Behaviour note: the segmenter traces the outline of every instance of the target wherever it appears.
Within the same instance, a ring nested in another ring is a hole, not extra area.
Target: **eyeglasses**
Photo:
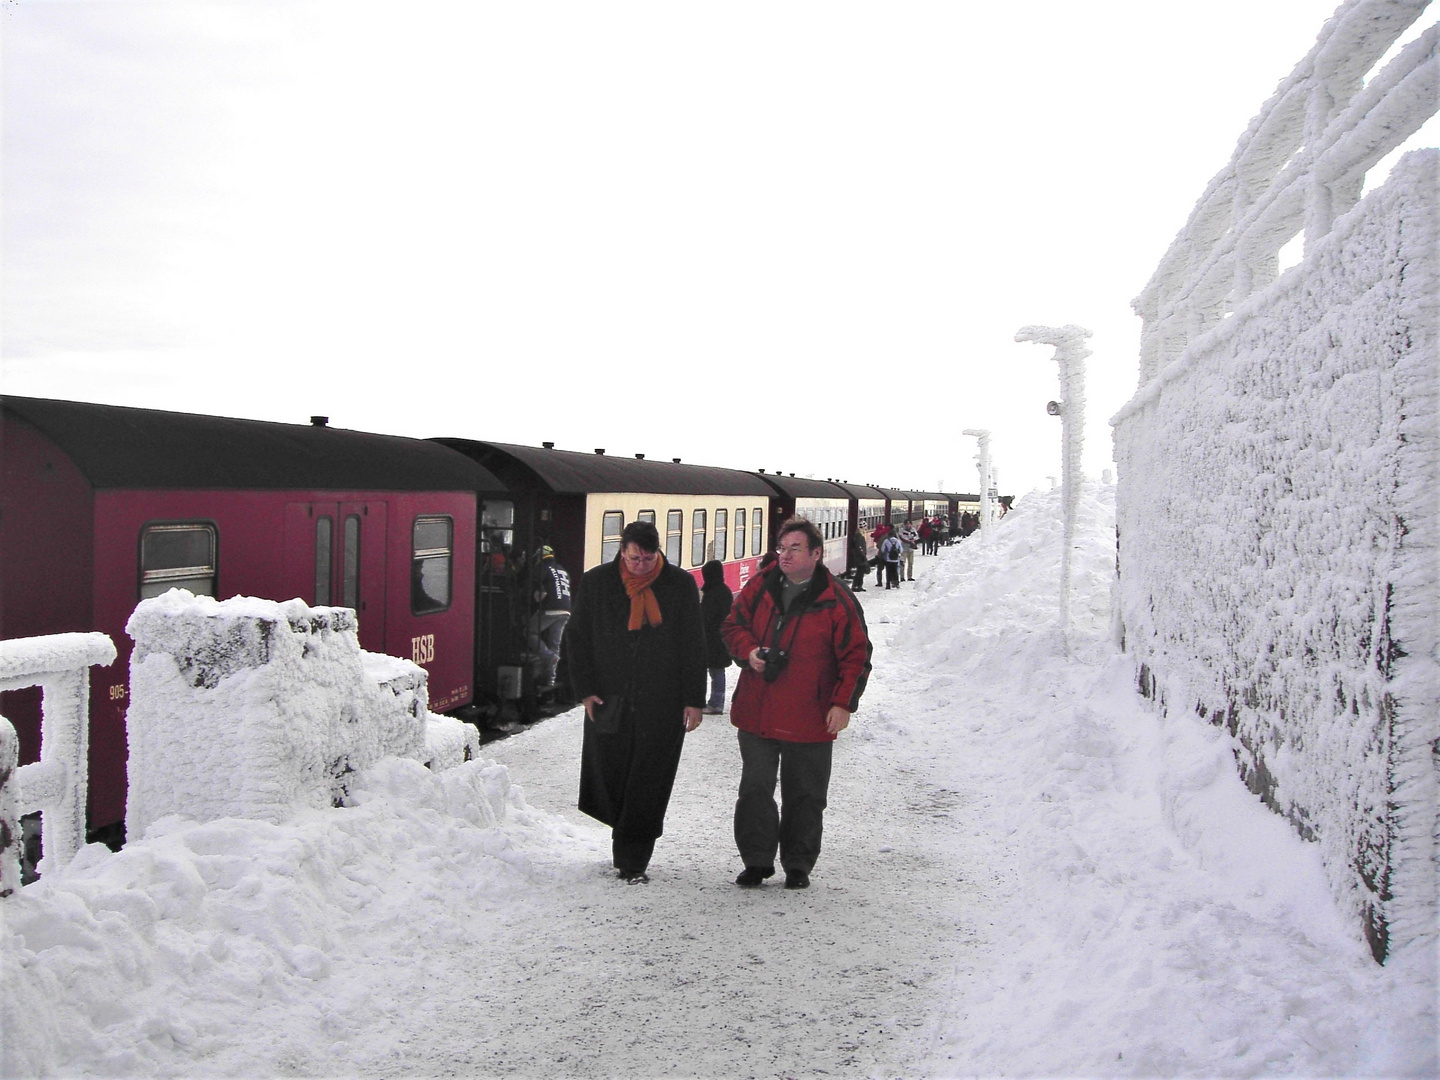
[[[792,556],[810,552],[810,548],[806,545],[787,545],[777,549],[779,555],[790,555]]]
[[[653,552],[622,553],[622,557],[625,561],[635,563],[644,563],[653,561],[658,558],[660,554],[658,550]]]

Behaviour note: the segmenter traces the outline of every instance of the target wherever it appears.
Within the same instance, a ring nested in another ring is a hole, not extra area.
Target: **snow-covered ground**
[[[97,848],[3,904],[4,1075],[115,1076],[1082,1076],[1428,1076],[1437,1073],[1434,955],[1402,954],[1381,970],[1328,897],[1316,851],[1260,806],[1236,778],[1227,734],[1198,720],[1158,721],[1134,692],[1132,668],[1109,641],[1114,489],[1089,486],[1080,502],[1070,654],[1057,631],[1060,493],[1031,494],[991,534],[918,560],[916,584],[862,595],[876,642],[875,672],[861,710],[837,746],[824,852],[808,891],[740,890],[729,821],[740,762],[729,722],[711,717],[690,737],[649,885],[624,886],[608,870],[608,832],[573,809],[581,720],[571,712],[485,750],[496,758],[437,774],[393,758],[366,772],[351,808],[298,812],[289,823],[162,821],[118,855]]]

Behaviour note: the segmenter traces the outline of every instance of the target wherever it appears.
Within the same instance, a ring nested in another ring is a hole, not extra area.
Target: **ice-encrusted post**
[[[42,814],[42,868],[56,868],[67,862],[85,843],[88,766],[89,667],[113,664],[117,654],[111,638],[101,633],[73,633],[0,641],[0,690],[16,690],[38,685],[42,688],[41,752],[39,760],[8,772],[0,760],[0,773],[9,773],[0,780],[0,806],[8,812],[0,826],[0,832],[12,831],[10,839],[18,845],[18,834],[13,832],[19,817],[39,810]],[[0,896],[9,895],[14,859],[8,849],[3,852],[4,872],[0,879]],[[14,869],[14,879],[18,881],[18,865]]]
[[[993,502],[991,498],[991,466],[989,446],[990,434],[989,429],[964,429],[963,435],[977,437],[979,448],[979,461],[978,465],[980,484],[982,540],[988,540],[990,534],[986,531],[993,523]]]
[[[1061,634],[1068,654],[1069,648],[1069,602],[1072,555],[1081,482],[1084,423],[1084,360],[1092,353],[1083,343],[1092,335],[1088,329],[1068,324],[1062,327],[1031,325],[1020,328],[1015,337],[1016,342],[1046,344],[1055,346],[1054,358],[1059,366],[1061,399],[1058,406],[1062,424],[1062,498],[1063,530],[1059,610]]]

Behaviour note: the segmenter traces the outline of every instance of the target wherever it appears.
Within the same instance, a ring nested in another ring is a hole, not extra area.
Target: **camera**
[[[770,647],[762,647],[758,653],[758,657],[766,664],[762,674],[763,678],[767,683],[775,681],[784,670],[788,663],[789,659],[788,653],[782,649]]]

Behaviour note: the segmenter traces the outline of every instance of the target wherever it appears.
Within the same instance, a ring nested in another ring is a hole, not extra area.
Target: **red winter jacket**
[[[760,736],[791,742],[832,741],[837,737],[826,729],[826,716],[833,705],[854,713],[868,678],[872,648],[861,609],[849,589],[819,564],[807,590],[793,602],[790,613],[781,618],[779,567],[774,567],[746,584],[737,598],[721,630],[726,646],[743,668],[729,711],[734,726]],[[750,652],[757,647],[782,648],[790,659],[776,679],[768,683],[747,664]]]

